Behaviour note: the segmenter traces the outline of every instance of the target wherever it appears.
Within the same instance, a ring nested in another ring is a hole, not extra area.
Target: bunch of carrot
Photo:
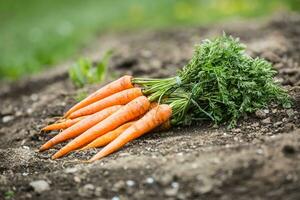
[[[71,108],[64,116],[65,120],[58,123],[47,126],[42,131],[58,130],[62,129],[64,130],[40,147],[40,151],[46,150],[61,142],[71,139],[74,139],[52,156],[52,159],[59,158],[77,149],[85,150],[86,149],[105,146],[101,151],[88,161],[94,161],[110,154],[119,149],[127,143],[136,138],[148,132],[169,120],[172,114],[172,109],[169,105],[161,104],[151,103],[148,98],[143,95],[141,88],[135,87],[130,76],[124,76],[119,79],[105,86],[89,96]]]
[[[178,75],[170,78],[157,79],[149,78],[135,78],[126,75],[111,83],[101,88],[68,110],[60,122],[44,127],[43,131],[64,130],[40,147],[40,151],[44,151],[62,142],[72,139],[70,142],[52,156],[53,159],[59,158],[77,149],[85,150],[90,148],[105,147],[88,161],[94,161],[102,158],[116,151],[129,142],[160,126],[166,127],[170,125],[184,125],[194,121],[208,119],[217,123],[228,121],[234,126],[238,118],[248,112],[252,112],[267,105],[272,101],[280,102],[285,106],[290,106],[290,100],[285,90],[278,85],[273,79],[275,73],[270,63],[260,58],[252,58],[245,54],[245,46],[236,39],[225,35],[212,40],[206,40],[200,45],[196,46],[195,52],[188,64],[178,71]]]

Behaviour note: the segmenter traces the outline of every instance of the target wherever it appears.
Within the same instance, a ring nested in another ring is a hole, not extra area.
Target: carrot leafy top
[[[160,79],[136,78],[132,81],[143,88],[145,94],[149,95],[150,100],[162,102],[171,105],[173,110],[172,123],[176,125],[181,124],[188,124],[193,121],[205,119],[210,119],[217,123],[228,121],[230,126],[234,126],[238,118],[246,113],[253,112],[258,109],[265,107],[272,102],[280,104],[286,107],[291,107],[291,102],[287,93],[274,79],[276,72],[272,67],[272,64],[261,58],[253,58],[245,53],[245,46],[237,39],[225,34],[212,40],[204,40],[200,45],[196,45],[193,57],[181,70],[179,70],[176,77]]]

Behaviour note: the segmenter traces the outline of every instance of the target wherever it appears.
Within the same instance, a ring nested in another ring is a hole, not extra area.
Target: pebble
[[[81,181],[81,179],[77,176],[76,176],[73,178],[76,183],[80,183]]]
[[[96,187],[94,194],[97,196],[101,196],[102,195],[102,191],[103,191],[102,187]]]
[[[29,147],[24,145],[24,146],[21,147],[24,149],[29,150],[30,148]]]
[[[123,180],[122,182],[121,180],[117,182],[113,185],[113,189],[114,191],[118,191],[123,188],[124,188],[125,184]]]
[[[292,117],[294,114],[294,110],[293,109],[290,109],[286,110],[287,115],[290,117]]]
[[[263,154],[263,150],[261,149],[257,149],[256,153],[259,155],[262,155]]]
[[[155,183],[154,182],[154,179],[152,177],[148,177],[146,180],[146,183],[151,184]]]
[[[39,193],[43,193],[42,192],[50,190],[50,186],[49,186],[48,182],[47,182],[44,180],[38,180],[36,181],[30,182],[29,186],[30,185],[33,188],[35,192]]]
[[[26,113],[30,115],[31,113],[32,115],[33,109],[32,108],[28,108],[26,111]]]
[[[8,116],[4,116],[2,119],[2,122],[5,123],[7,123],[13,120],[14,120],[14,116],[10,115],[6,115]]]
[[[173,179],[173,176],[172,175],[164,174],[166,175],[162,176],[160,180],[161,184],[165,186],[170,184]]]
[[[178,192],[178,188],[169,188],[165,190],[165,195],[168,196],[172,197],[176,196]]]
[[[267,116],[265,112],[261,110],[257,110],[255,113],[256,117],[261,118],[259,119],[263,119]]]
[[[179,183],[177,182],[172,182],[171,184],[172,188],[179,188]]]
[[[21,111],[16,111],[15,116],[17,116],[18,117],[23,115],[23,112]]]
[[[270,124],[271,122],[271,121],[270,117],[267,118],[261,121],[263,124]]]
[[[65,172],[71,174],[77,172],[77,168],[67,168],[66,167]]]
[[[131,187],[135,185],[135,182],[132,180],[127,180],[126,183],[127,186]]]
[[[279,121],[274,124],[275,127],[279,127],[282,123],[283,122]]]
[[[241,132],[241,129],[239,128],[235,128],[231,130],[233,131],[231,132],[237,133]]]
[[[80,190],[78,192],[80,196],[84,197],[88,197],[93,195],[94,194],[95,186],[91,184],[87,184],[82,187],[78,189]]]
[[[110,200],[120,200],[120,198],[116,196],[115,196]]]

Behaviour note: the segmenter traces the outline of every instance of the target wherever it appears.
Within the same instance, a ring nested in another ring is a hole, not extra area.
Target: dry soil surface
[[[277,16],[265,21],[247,21],[231,22],[205,27],[196,27],[157,31],[129,32],[116,34],[108,33],[103,35],[82,53],[97,60],[107,48],[115,48],[114,55],[109,67],[111,78],[125,74],[132,74],[138,76],[165,77],[176,73],[176,68],[183,66],[192,55],[194,44],[203,39],[219,35],[224,31],[240,38],[248,47],[248,53],[254,56],[261,56],[273,63],[278,73],[277,79],[288,89],[295,102],[292,109],[286,109],[273,105],[241,119],[236,128],[228,130],[225,125],[215,126],[209,123],[202,123],[188,127],[174,128],[166,132],[151,133],[133,142],[115,154],[93,164],[81,164],[78,160],[86,159],[95,154],[96,150],[72,154],[62,159],[54,161],[48,158],[61,146],[43,153],[37,153],[38,147],[57,132],[40,133],[40,128],[46,124],[55,121],[55,117],[60,115],[75,102],[74,97],[78,92],[71,84],[67,75],[68,62],[46,72],[12,84],[0,84],[0,199],[41,199],[45,200],[60,199],[185,199],[300,199],[300,131],[299,127],[300,97],[300,15],[290,14]],[[93,91],[100,85],[82,89],[88,91]]]

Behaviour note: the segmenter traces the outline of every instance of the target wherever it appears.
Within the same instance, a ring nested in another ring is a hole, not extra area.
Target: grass
[[[81,58],[74,64],[69,68],[69,76],[73,84],[79,88],[85,86],[83,85],[91,84],[103,81],[105,78],[107,70],[107,66],[109,61],[112,54],[112,51],[107,51],[106,53],[101,60],[97,61],[97,63],[92,63],[92,61],[87,58]]]
[[[87,1],[73,0],[32,0],[22,1],[0,0],[0,53],[0,79],[17,79],[25,75],[37,72],[64,59],[76,54],[76,52],[95,38],[99,33],[109,30],[124,30],[142,28],[159,28],[173,26],[185,26],[205,24],[230,18],[243,17],[253,17],[264,16],[282,10],[300,10],[296,0],[254,0],[250,1],[244,0],[184,0],[186,1],[174,0],[155,1],[149,0],[116,0],[112,1],[108,0],[91,0]]]

